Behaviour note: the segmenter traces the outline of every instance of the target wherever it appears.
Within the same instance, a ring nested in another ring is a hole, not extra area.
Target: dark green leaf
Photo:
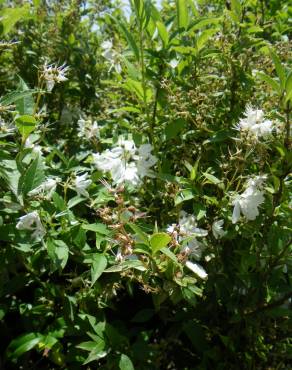
[[[120,358],[119,365],[120,370],[134,370],[134,367],[131,360],[127,355],[123,354],[122,353]]]
[[[105,270],[107,265],[107,260],[105,256],[101,254],[95,254],[92,262],[91,271],[91,284],[93,285]]]
[[[19,181],[19,194],[23,194],[24,196],[32,190],[39,186],[45,179],[44,167],[43,158],[38,154],[37,156],[31,163],[20,178]]]

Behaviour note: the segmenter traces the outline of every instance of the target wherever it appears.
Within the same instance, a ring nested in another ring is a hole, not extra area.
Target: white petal
[[[234,224],[238,222],[240,218],[240,204],[238,200],[236,202],[235,200],[234,207],[232,217],[232,223]]]
[[[196,263],[195,263],[188,261],[187,260],[186,265],[187,267],[198,276],[202,279],[206,279],[208,276],[208,275],[202,266]]]

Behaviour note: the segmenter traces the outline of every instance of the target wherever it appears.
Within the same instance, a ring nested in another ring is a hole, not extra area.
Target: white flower
[[[34,196],[39,194],[43,194],[47,193],[46,196],[47,199],[50,199],[56,188],[58,182],[61,181],[59,178],[49,178],[41,184],[36,188],[32,190],[27,194],[30,196]]]
[[[157,158],[151,154],[152,148],[153,147],[149,144],[144,144],[139,147],[138,152],[139,158],[137,164],[137,168],[140,178],[142,178],[147,177],[145,176],[152,177],[153,176],[152,171],[149,169],[152,167],[156,164],[157,160]]]
[[[113,44],[111,40],[106,40],[108,41],[104,41],[101,45],[101,48],[104,50],[101,55],[110,63],[110,67],[108,71],[109,72],[114,68],[116,72],[120,74],[122,70],[121,66],[119,62],[119,55],[113,48]]]
[[[240,134],[246,134],[247,138],[257,140],[262,137],[262,138],[266,138],[270,136],[272,132],[276,130],[276,126],[272,121],[264,119],[264,112],[259,109],[255,109],[248,105],[244,113],[245,117],[240,119],[239,123],[234,127],[242,133]]]
[[[191,257],[196,258],[194,259],[198,260],[201,258],[203,250],[204,250],[204,245],[200,242],[194,237],[185,238],[183,242],[182,240],[183,247],[181,248],[181,252],[182,252],[188,256]]]
[[[171,68],[175,69],[178,65],[180,61],[177,59],[173,59],[167,64],[169,64]]]
[[[257,177],[249,179],[246,184],[247,188],[242,194],[237,196],[233,202],[234,208],[232,216],[232,223],[234,224],[238,222],[240,218],[240,214],[242,213],[244,217],[248,220],[255,220],[259,213],[258,207],[264,202],[264,192],[261,188],[267,176],[257,176]]]
[[[77,123],[78,125],[78,136],[82,138],[84,137],[88,140],[95,138],[99,136],[99,129],[98,125],[96,121],[92,122],[91,120],[85,120],[81,118],[80,118]]]
[[[145,176],[151,176],[152,174],[150,168],[158,161],[151,153],[152,148],[150,144],[146,144],[142,145],[137,149],[134,142],[131,140],[125,140],[121,137],[117,144],[117,146],[110,150],[108,149],[101,154],[93,154],[95,164],[98,169],[104,172],[110,172],[112,179],[115,184],[120,184],[124,182],[130,183],[133,185],[138,185]]]
[[[203,244],[198,241],[195,237],[203,237],[208,235],[208,231],[203,229],[198,228],[195,216],[189,214],[182,210],[179,215],[179,221],[178,225],[173,224],[167,227],[167,231],[172,234],[175,232],[175,236],[176,240],[182,244],[181,252],[182,252],[191,257],[198,259],[200,259],[202,252],[204,248]],[[176,233],[175,229],[180,231]]]
[[[58,67],[56,64],[47,64],[47,62],[45,62],[45,63],[42,70],[42,75],[41,75],[46,82],[48,92],[52,91],[53,88],[56,83],[59,83],[67,80],[66,73],[68,72],[69,68],[69,67],[65,65],[65,63]]]
[[[45,234],[45,230],[41,222],[39,215],[37,211],[33,211],[19,218],[19,222],[17,223],[16,228],[19,230],[35,230],[32,234],[33,239],[41,239],[43,238]]]
[[[112,41],[110,40],[106,40],[102,42],[101,47],[103,49],[106,51],[106,50],[110,50],[113,46]]]
[[[32,149],[33,151],[33,152],[41,154],[42,152],[42,147],[40,145],[34,144],[34,142],[31,136],[28,136],[25,141],[24,146],[26,148]]]
[[[215,239],[219,239],[223,237],[225,235],[225,231],[223,229],[224,220],[218,220],[214,222],[213,221],[212,228],[212,232],[215,238]]]
[[[202,279],[207,279],[208,275],[202,266],[196,263],[194,263],[190,261],[186,261],[186,267],[187,267],[198,276]]]
[[[194,234],[197,236],[203,236],[201,237],[207,236],[208,232],[208,231],[203,229],[197,228],[197,224],[195,216],[189,214],[184,211],[181,211],[180,214],[179,220],[180,230],[181,232],[188,236],[192,234]]]
[[[7,133],[5,134],[10,134],[14,132],[16,128],[15,126],[14,126],[10,123],[5,122],[1,117],[0,119],[0,132]]]
[[[75,181],[75,189],[78,195],[82,195],[86,197],[89,197],[89,194],[86,189],[91,185],[92,181],[91,179],[87,179],[88,175],[88,173],[86,173],[80,176],[76,176]]]

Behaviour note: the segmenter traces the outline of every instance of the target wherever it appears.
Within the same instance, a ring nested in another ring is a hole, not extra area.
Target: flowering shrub
[[[291,138],[290,131],[292,98],[291,39],[291,6],[288,1],[224,0],[180,0],[159,2],[144,0],[131,0],[131,12],[124,13],[118,1],[69,1],[2,2],[0,6],[1,36],[0,161],[0,242],[1,281],[0,286],[0,368],[9,369],[152,369],[287,369],[292,358],[291,327],[291,162]]]

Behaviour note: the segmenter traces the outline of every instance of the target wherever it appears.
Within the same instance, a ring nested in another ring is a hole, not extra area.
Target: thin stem
[[[141,78],[142,78],[143,100],[143,108],[144,112],[146,115],[146,120],[148,124],[149,132],[148,134],[150,143],[153,144],[154,142],[154,135],[148,108],[147,103],[147,89],[146,76],[146,72],[144,54],[143,32],[143,25],[142,21],[138,16],[139,28],[139,40],[140,56]]]
[[[33,112],[33,114],[34,116],[37,112],[41,97],[42,93],[43,86],[44,82],[41,76],[38,83],[38,87],[39,89],[36,101]]]
[[[286,131],[285,140],[285,146],[288,151],[290,147],[290,111],[291,113],[290,101],[288,101],[287,105],[286,114],[285,131]]]
[[[264,0],[261,0],[261,12],[262,14],[261,23],[259,24],[263,25],[265,21],[265,7]]]

